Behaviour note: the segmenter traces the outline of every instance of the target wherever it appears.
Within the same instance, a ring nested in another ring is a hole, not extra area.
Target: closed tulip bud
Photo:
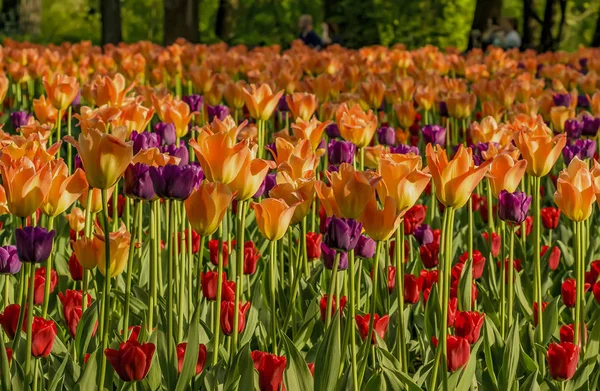
[[[538,322],[538,303],[536,302],[534,302],[532,307],[533,307],[534,322],[534,326],[537,326]],[[546,308],[549,303],[547,302],[542,302],[542,315],[544,310],[545,311]]]
[[[362,214],[367,204],[372,198],[374,194],[373,186],[380,180],[377,178],[372,178],[368,179],[364,172],[356,171],[350,164],[342,163],[337,173],[327,173],[330,181],[333,192],[333,197],[342,216],[349,219],[356,219]]]
[[[344,163],[352,164],[354,160],[354,156],[356,151],[356,146],[352,143],[348,141],[344,141],[330,140],[328,147],[328,159],[330,164],[338,165]]]
[[[579,359],[579,347],[570,342],[562,342],[560,343],[551,343],[546,354],[550,374],[553,379],[568,380],[572,378],[576,372]]]
[[[285,356],[277,356],[272,354],[259,351],[254,351],[250,354],[254,363],[254,368],[259,372],[259,387],[260,391],[279,391],[283,384],[283,376],[287,363]]]
[[[265,121],[269,119],[272,115],[279,102],[280,99],[283,94],[283,90],[273,94],[273,92],[268,84],[263,84],[258,88],[254,85],[250,85],[250,90],[244,87],[244,97],[248,111],[251,117],[256,119]]]
[[[454,324],[455,332],[456,336],[465,338],[469,344],[473,344],[477,342],[480,336],[481,331],[485,318],[485,313],[479,313],[474,311],[470,312],[461,312],[459,311],[456,316]]]
[[[384,241],[390,238],[393,233],[397,230],[401,222],[402,214],[399,214],[396,205],[396,201],[391,197],[386,197],[383,203],[384,205],[383,209],[378,209],[377,202],[375,195],[373,197],[366,207],[359,219],[362,224],[365,231],[374,241]]]
[[[256,247],[252,241],[247,241],[244,245],[244,267],[243,265],[245,275],[253,275],[256,271],[257,263],[261,255]]]
[[[255,211],[258,228],[262,235],[269,240],[274,241],[281,239],[284,235],[288,228],[295,211],[296,205],[289,206],[281,199],[270,198],[262,200],[260,203],[251,203],[250,206]]]
[[[18,257],[17,250],[16,246],[12,245],[0,247],[0,274],[9,274],[13,275],[17,273],[21,270],[22,264]]]
[[[294,120],[298,118],[308,122],[316,110],[318,106],[317,100],[315,94],[303,93],[294,93],[285,97],[289,110],[292,114]]]
[[[574,324],[569,324],[561,326],[559,334],[560,334],[560,339],[561,343],[574,343]],[[585,327],[585,335],[584,340],[587,344],[588,336],[587,327],[586,329]]]
[[[490,247],[490,251],[491,251],[493,257],[497,257],[500,253],[501,239],[499,235],[495,233],[492,233],[492,237],[490,242],[489,235],[486,231],[482,235]]]
[[[81,281],[83,278],[83,268],[81,264],[80,264],[78,260],[75,252],[73,252],[69,258],[68,262],[69,272],[72,280],[75,281]]]
[[[564,130],[567,135],[568,138],[574,140],[580,138],[582,134],[583,128],[583,122],[581,122],[575,119],[569,119],[565,121],[564,126]]]
[[[532,199],[532,197],[528,196],[524,193],[516,190],[513,194],[505,190],[502,190],[498,197],[498,215],[501,220],[517,225],[522,223],[527,216]]]
[[[110,252],[109,269],[110,273],[109,277],[115,277],[123,271],[127,263],[128,254],[129,250],[131,237],[130,233],[126,230],[125,226],[122,222],[118,231],[112,232],[109,235]],[[105,244],[106,236],[99,229],[94,238],[94,245],[97,255],[97,263],[98,269],[102,275],[106,276],[106,265]]]
[[[50,285],[50,292],[54,292],[55,289],[58,282],[58,276],[55,270],[51,270],[49,283],[46,279],[46,268],[39,268],[35,270],[34,285],[34,305],[40,305],[44,302],[45,287],[48,282]]]
[[[600,128],[600,117],[595,118],[587,115],[583,115],[581,120],[582,124],[582,135],[595,138]]]
[[[232,137],[233,133],[217,133],[211,134],[206,130],[199,135],[198,140],[191,140],[190,143],[195,153],[207,179],[212,182],[220,182],[224,184],[229,184],[237,177],[245,162],[247,157],[251,153],[245,142],[234,144]]]
[[[492,193],[497,199],[499,194],[503,189],[511,193],[516,191],[527,167],[527,161],[523,160],[515,161],[512,156],[507,153],[503,153],[496,156],[492,161],[488,175],[492,192]]]
[[[203,181],[197,189],[184,202],[188,219],[193,229],[201,236],[206,236],[210,235],[216,231],[224,216],[226,211],[230,204],[232,199],[232,194],[228,187],[220,183],[214,183]]]
[[[407,235],[414,234],[418,226],[419,226],[425,221],[427,209],[427,206],[416,204],[409,209],[404,215],[404,234]]]
[[[338,253],[335,249],[329,248],[325,243],[321,243],[321,251],[323,263],[326,269],[331,270],[334,268],[334,264],[336,260]],[[348,266],[348,254],[343,251],[339,251],[339,255],[338,270],[347,270]]]
[[[376,131],[377,125],[377,118],[370,109],[366,114],[359,105],[355,104],[349,109],[345,102],[338,107],[336,114],[336,121],[342,138],[353,143],[358,147],[365,147],[369,145]]]
[[[319,304],[321,315],[321,319],[323,323],[326,323],[327,309],[328,295],[326,294],[320,299]],[[342,313],[345,308],[347,301],[346,295],[341,297],[340,304],[340,312],[339,314],[341,318]],[[332,299],[332,303],[331,316],[333,317],[337,310],[337,303],[336,298],[334,295]]]
[[[204,100],[202,96],[197,94],[193,94],[191,95],[182,97],[182,101],[186,103],[191,111],[194,112],[200,112],[202,111],[203,101]]]
[[[198,357],[195,368],[195,374],[198,375],[202,373],[206,360],[207,354],[207,350],[205,344],[199,344]],[[187,347],[187,343],[179,343],[176,348],[178,361],[178,371],[180,374],[183,368],[186,351]]]
[[[373,258],[375,254],[376,248],[376,244],[374,240],[364,235],[361,235],[358,240],[357,244],[355,248],[355,255],[362,258],[369,259]]]
[[[206,273],[202,272],[200,276],[201,280],[201,284],[203,296],[209,301],[215,301],[217,296],[218,278],[218,273],[213,271],[206,272]],[[221,281],[223,282],[226,281],[227,277],[225,272],[223,272]]]
[[[228,242],[226,241],[221,242],[221,249],[219,249],[219,239],[213,239],[208,242],[210,260],[213,265],[218,266],[219,262],[219,255],[222,255],[223,266],[227,268],[228,264],[229,255]],[[231,245],[235,244],[234,240]]]
[[[96,267],[98,263],[99,259],[98,251],[98,242],[97,242],[90,238],[82,237],[75,241],[71,241],[72,248],[79,262],[85,269],[90,270]]]
[[[191,194],[197,177],[199,173],[199,167],[192,165],[181,166],[175,165],[167,165],[162,167],[150,167],[149,172],[156,195],[164,199],[186,200]]]
[[[405,303],[414,304],[418,302],[420,295],[421,285],[418,280],[414,275],[410,274],[404,274],[404,299]]]
[[[389,322],[389,316],[387,315],[380,317],[380,314],[374,314],[373,332],[372,339],[372,344],[376,344],[375,332],[380,338],[384,339],[387,331]],[[368,313],[362,316],[357,314],[355,317],[356,323],[358,327],[359,334],[364,341],[368,336],[371,314]]]
[[[469,361],[470,355],[470,347],[469,343],[465,338],[454,336],[449,335],[447,338],[447,367],[448,371],[453,372],[463,367]]]
[[[43,81],[44,87],[49,100],[51,101],[54,107],[58,110],[64,111],[73,101],[79,92],[79,84],[74,76],[72,77],[55,73],[53,77],[51,78],[44,76]]]
[[[16,130],[28,124],[30,118],[32,118],[32,115],[26,111],[18,111],[14,112],[11,112],[9,117],[12,127]]]
[[[326,133],[329,138],[332,139],[340,138],[341,136],[338,125],[334,123],[332,123],[327,126],[325,130]]]
[[[337,218],[335,216],[330,219],[325,237],[325,244],[330,248],[345,251],[352,251],[356,246],[360,237],[363,225],[354,220],[350,219]]]
[[[309,260],[319,259],[321,255],[321,249],[322,235],[314,232],[308,232],[306,235],[306,245],[307,255]]]
[[[396,136],[395,131],[393,127],[385,126],[382,127],[378,129],[377,130],[377,139],[379,143],[380,144],[388,146],[392,146],[396,144]]]
[[[481,277],[483,273],[485,265],[486,259],[479,250],[473,250],[472,269],[472,275],[473,279],[477,279]],[[460,256],[459,260],[462,264],[466,263],[469,258],[468,250]]]
[[[132,336],[125,342],[120,344],[118,350],[108,348],[103,351],[108,361],[119,376],[121,380],[126,382],[143,380],[146,376],[151,366],[156,347],[153,343],[140,344],[137,340],[137,336]]]
[[[157,133],[153,133],[145,131],[140,133],[134,130],[130,136],[130,140],[133,141],[133,154],[137,154],[140,151],[158,147],[160,144],[160,137]]]
[[[233,301],[222,301],[221,306],[221,314],[220,323],[222,332],[226,335],[230,335],[233,333],[234,321],[234,312],[236,309],[236,303]],[[246,315],[250,307],[250,303],[248,302],[244,304],[239,303],[238,310],[238,333],[242,333],[244,330],[246,322]]]
[[[422,263],[425,267],[430,269],[436,267],[438,263],[439,259],[439,243],[433,242],[426,245],[422,245],[419,249]]]
[[[7,335],[10,339],[14,339],[14,338],[17,333],[18,321],[20,314],[21,308],[19,304],[12,304],[7,306],[4,310],[4,312],[0,313],[0,324]],[[24,307],[25,314],[23,324],[27,324],[27,306]]]
[[[123,191],[127,197],[149,201],[156,197],[152,180],[149,171],[149,166],[142,163],[138,163],[129,165],[124,174]]]
[[[75,339],[77,327],[82,316],[82,302],[83,296],[81,291],[67,290],[64,294],[59,291],[58,295],[63,307],[63,316],[69,330],[71,337]],[[89,307],[92,301],[90,296],[86,294],[87,306]],[[94,328],[94,333],[97,325],[97,322]]]
[[[49,232],[44,228],[38,226],[36,227],[29,226],[16,229],[15,234],[18,257],[21,262],[34,263],[41,263],[46,261],[50,255],[52,250],[55,231],[53,230]]]
[[[177,137],[174,125],[170,123],[160,122],[154,126],[155,133],[159,136],[160,144],[164,146],[167,145],[172,145],[176,143]]]
[[[50,355],[54,344],[57,331],[55,323],[51,320],[46,320],[41,317],[33,317],[32,332],[31,353],[33,357],[38,358],[42,357],[44,358]]]

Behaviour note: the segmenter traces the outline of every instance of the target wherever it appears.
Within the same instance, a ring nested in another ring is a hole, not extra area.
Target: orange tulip
[[[120,120],[120,116],[122,115],[122,111],[117,107],[105,105],[95,109],[85,106],[80,108],[80,113],[73,116],[80,121],[78,125],[83,133],[87,134],[90,129],[94,128],[103,133],[108,133],[109,127],[111,125],[115,126]]]
[[[3,186],[1,184],[0,187],[0,215],[2,215],[10,213],[8,206],[6,194],[6,192]]]
[[[417,114],[412,101],[406,101],[395,105],[394,104],[394,108],[399,124],[403,127],[407,129],[411,127],[415,121],[416,115]]]
[[[289,206],[286,202],[280,199],[272,198],[262,199],[261,203],[251,203],[250,206],[255,212],[257,225],[259,230],[264,237],[271,241],[275,241],[281,239],[287,231],[294,213],[296,205]]]
[[[342,215],[337,217],[342,217],[355,219],[360,216],[374,193],[374,187],[381,178],[372,178],[368,179],[364,172],[356,171],[351,164],[343,163],[339,167],[339,172],[325,172],[331,184],[335,201]]]
[[[339,106],[336,112],[336,122],[338,125],[341,136],[347,141],[351,141],[359,148],[369,145],[376,131],[377,125],[377,118],[370,109],[366,114],[359,105],[354,105],[349,110],[347,105],[344,103]]]
[[[317,119],[313,118],[309,121],[298,117],[295,123],[291,125],[294,132],[299,139],[304,139],[309,140],[314,152],[318,147],[322,140],[322,135],[325,129],[331,122],[329,121],[321,122]]]
[[[52,182],[52,175],[50,164],[47,163],[37,170],[33,162],[26,156],[16,160],[12,160],[7,163],[3,161],[0,164],[0,170],[4,187],[6,194],[7,205],[10,212],[18,217],[25,218],[31,216],[42,204],[49,193]]]
[[[517,189],[519,184],[522,179],[527,167],[527,160],[517,160],[507,153],[501,153],[493,158],[488,175],[490,181],[491,191],[493,195],[497,198],[502,189],[512,193]]]
[[[317,99],[314,94],[304,93],[294,93],[286,96],[286,101],[294,119],[300,118],[305,121],[309,121],[315,112],[318,106]]]
[[[389,196],[385,198],[383,209],[378,209],[376,197],[373,195],[367,204],[363,212],[358,219],[363,225],[364,230],[374,241],[384,241],[390,238],[392,235],[398,228],[402,220],[403,213],[398,212],[399,208],[393,198]]]
[[[98,213],[103,210],[102,199],[102,190],[97,188],[89,188],[83,192],[78,201],[82,206],[85,210],[87,207],[87,202],[88,192],[92,190],[92,196],[90,208],[90,213]],[[114,187],[109,189],[108,189],[107,193],[109,201],[112,197]]]
[[[311,144],[309,140],[300,140],[295,146],[282,137],[278,137],[275,141],[276,146],[275,151],[271,151],[272,154],[280,172],[283,171],[287,172],[293,179],[313,177],[323,150],[319,150],[313,152]]]
[[[85,226],[85,214],[81,209],[77,207],[73,207],[70,213],[65,214],[65,219],[66,218],[69,224],[71,230],[75,232],[79,232],[83,230]]]
[[[572,221],[579,222],[588,219],[592,212],[593,204],[596,200],[596,191],[594,183],[594,179],[586,163],[575,157],[566,169],[562,170],[557,181],[557,189],[554,195],[554,200],[559,209]]]
[[[44,76],[42,80],[49,100],[56,109],[63,112],[74,100],[79,92],[79,84],[75,77],[58,74],[53,74],[55,75],[51,78]]]
[[[40,143],[45,144],[47,143],[53,127],[49,124],[41,124],[37,121],[30,117],[29,123],[19,128],[19,131],[26,139],[33,138],[37,139]]]
[[[68,167],[61,158],[50,163],[52,172],[52,184],[46,200],[42,206],[42,210],[46,215],[55,217],[61,214],[70,206],[88,189],[88,185],[85,174],[80,168],[76,169],[73,175],[69,176]]]
[[[385,85],[383,82],[374,79],[374,80],[362,82],[360,86],[361,106],[366,109],[370,109],[377,110],[381,107],[383,100],[385,92]]]
[[[250,152],[246,144],[241,142],[234,145],[234,141],[229,133],[212,133],[207,130],[203,130],[200,134],[197,141],[192,139],[189,144],[193,149],[203,169],[206,179],[212,182],[220,182],[227,185],[233,181],[241,170],[247,156]]]
[[[149,166],[159,167],[171,164],[176,165],[180,164],[181,158],[160,152],[159,148],[150,148],[145,150],[141,150],[132,158],[131,164],[142,163]]]
[[[567,119],[574,118],[575,112],[571,109],[567,107],[561,106],[556,106],[551,108],[550,113],[551,122],[554,130],[558,132],[564,132],[564,126]]]
[[[163,108],[164,122],[171,123],[174,125],[177,136],[180,138],[184,136],[188,133],[188,125],[190,121],[195,113],[191,112],[188,104],[182,101],[178,100],[172,100],[166,104]]]
[[[334,215],[337,216],[342,216],[334,196],[333,189],[321,181],[315,181],[315,190],[320,202],[320,204],[324,209],[327,216],[330,217]]]
[[[379,144],[379,145],[370,146],[364,147],[364,167],[376,170],[379,165],[379,162],[384,153],[386,153],[386,149],[384,145]]]
[[[257,192],[264,180],[269,170],[275,168],[275,164],[271,161],[255,158],[255,152],[252,150],[246,157],[245,161],[236,177],[228,186],[235,194],[235,198],[238,200],[246,200],[252,197]]]
[[[237,110],[241,110],[245,103],[244,92],[244,88],[247,84],[242,80],[236,82],[230,81],[226,84],[223,91],[223,95],[225,99],[229,106]]]
[[[277,175],[277,184],[269,193],[270,197],[281,199],[289,205],[296,205],[290,224],[294,225],[302,221],[308,214],[313,203],[315,192],[315,179],[313,178],[307,179],[301,178],[294,180],[287,174],[283,172]]]
[[[214,233],[218,228],[232,200],[233,194],[226,185],[216,182],[203,181],[197,190],[193,191],[189,198],[184,201],[186,211],[188,219],[193,229],[201,236],[208,236]]]
[[[477,185],[483,178],[489,169],[491,161],[487,161],[478,167],[475,167],[470,148],[466,148],[461,144],[453,159],[449,161],[445,150],[438,147],[435,148],[429,143],[426,148],[427,163],[435,185],[436,198],[447,207],[459,208],[466,204],[472,192]]]
[[[92,94],[96,105],[101,106],[106,104],[110,106],[115,106],[119,107],[123,105],[127,94],[135,86],[132,84],[128,87],[126,87],[126,81],[123,75],[118,72],[113,78],[105,76],[96,80],[92,87]]]
[[[422,87],[423,86],[418,86],[415,93],[415,100],[419,106],[423,108],[426,111],[430,111],[433,107],[435,102],[436,94],[433,88],[428,86]]]
[[[113,134],[102,133],[98,130],[93,128],[89,129],[87,134],[81,133],[78,141],[68,135],[65,140],[72,144],[78,151],[84,167],[88,182],[91,187],[102,189],[107,189],[111,187],[118,181],[133,158],[133,143],[124,141],[126,135],[127,129],[123,127],[113,129]]]
[[[38,99],[33,99],[33,108],[36,118],[43,124],[55,124],[58,115],[58,111],[46,97],[43,95]]]
[[[379,160],[378,172],[382,179],[378,184],[376,189],[380,199],[384,200],[389,197],[393,199],[397,208],[397,212],[402,214],[414,205],[424,190],[431,178],[430,174],[421,170],[422,161],[420,156],[412,154],[386,154]]]
[[[89,270],[93,269],[97,266],[99,262],[105,262],[105,260],[99,258],[99,253],[98,242],[91,238],[84,237],[80,237],[75,241],[71,241],[72,248],[79,262],[84,269]],[[111,250],[111,257],[112,255],[112,248]]]
[[[135,130],[139,132],[143,132],[151,120],[154,114],[154,108],[147,108],[135,101],[120,108],[122,113],[112,122],[113,126],[126,126],[128,135]]]
[[[0,77],[0,102],[1,104],[4,100],[6,96],[8,89],[9,85],[9,81],[5,74],[1,74]]]
[[[125,225],[122,222],[119,230],[110,233],[109,236],[110,251],[109,270],[109,277],[111,278],[116,276],[122,272],[127,264],[131,235],[126,229]],[[97,263],[98,269],[102,275],[107,276],[106,263],[105,244],[106,238],[105,234],[96,226],[96,232],[94,235],[94,246],[97,250]]]
[[[564,133],[553,138],[550,130],[541,120],[535,127],[526,129],[522,127],[518,132],[514,140],[523,157],[527,162],[527,173],[533,176],[542,177],[548,174],[556,162],[566,144],[566,136]]]
[[[454,93],[446,99],[446,101],[449,115],[455,118],[462,119],[469,117],[475,108],[477,100],[476,96],[474,94],[466,93]]]
[[[247,107],[251,117],[256,119],[265,121],[269,119],[272,115],[279,102],[279,100],[283,93],[283,90],[276,93],[274,93],[268,84],[262,84],[258,89],[255,85],[251,85],[251,90],[244,88],[244,95]]]

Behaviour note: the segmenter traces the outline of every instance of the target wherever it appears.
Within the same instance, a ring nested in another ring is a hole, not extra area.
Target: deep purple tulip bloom
[[[195,177],[193,185],[193,189],[196,190],[201,184],[204,179],[205,176],[202,168],[199,162],[190,162],[190,165],[195,168],[196,173],[196,177]]]
[[[586,109],[590,107],[590,102],[586,94],[581,94],[579,95],[578,96],[578,107]]]
[[[154,126],[154,130],[159,136],[161,145],[172,145],[176,143],[177,138],[175,128],[173,124],[169,123],[159,122]]]
[[[151,177],[149,173],[149,166],[142,163],[138,163],[134,164],[130,164],[124,172],[124,181],[123,188],[124,192],[127,197],[149,201],[153,199],[156,195]]]
[[[253,196],[253,198],[257,199],[261,197],[262,196],[269,197],[269,193],[271,190],[276,184],[276,174],[274,173],[268,173],[257,191]]]
[[[447,105],[445,101],[440,101],[439,104],[439,112],[441,117],[448,117],[449,115]]]
[[[188,198],[193,190],[198,173],[198,167],[190,165],[167,165],[163,167],[150,167],[149,170],[153,184],[154,190],[159,197],[165,199],[171,199],[184,200]]]
[[[422,129],[423,136],[425,143],[430,143],[436,145],[444,146],[446,141],[446,128],[439,125],[425,125]]]
[[[583,123],[582,134],[585,136],[596,137],[597,133],[600,128],[600,117],[595,117],[584,115],[581,121]]]
[[[14,129],[17,129],[27,124],[28,121],[31,116],[32,115],[25,111],[16,111],[11,113],[10,114],[10,120],[12,125]]]
[[[345,251],[350,251],[355,248],[361,235],[362,224],[352,219],[345,219],[334,216],[329,219],[327,226],[327,231],[324,240],[328,247]]]
[[[476,143],[478,144],[471,145],[472,152],[472,156],[475,164],[477,166],[481,165],[484,160],[482,153],[488,150],[490,144],[486,143]]]
[[[498,200],[498,215],[501,220],[515,224],[520,224],[526,219],[532,199],[532,197],[523,192],[517,191],[510,193],[506,190],[502,190],[499,195]]]
[[[561,94],[556,92],[553,96],[554,105],[556,106],[560,106],[569,107],[571,103],[571,95],[568,93]]]
[[[330,124],[325,128],[325,131],[327,135],[330,139],[333,139],[341,137],[340,130],[339,132],[339,127],[334,123]]]
[[[377,137],[379,144],[390,146],[391,146],[395,145],[396,141],[396,137],[394,128],[393,127],[385,126],[380,127],[382,128],[377,129]]]
[[[16,274],[21,270],[22,264],[18,257],[17,250],[16,246],[12,245],[0,247],[0,274]]]
[[[191,112],[200,112],[202,109],[203,102],[203,98],[201,95],[193,94],[194,95],[185,96],[181,99],[186,103],[187,103],[190,108]]]
[[[583,128],[583,122],[581,122],[575,119],[569,119],[565,121],[564,127],[565,133],[566,133],[568,138],[575,140],[580,138],[582,134]]]
[[[283,94],[280,98],[277,106],[277,110],[280,112],[288,112],[289,110],[289,106],[286,99],[286,94]]]
[[[175,144],[167,145],[160,147],[161,152],[169,154],[171,156],[177,157],[181,159],[179,165],[181,166],[189,164],[189,152],[183,140],[178,148]]]
[[[364,235],[361,235],[358,240],[357,244],[355,248],[355,254],[360,257],[367,259],[371,259],[374,255],[376,250],[376,244],[374,240]]]
[[[134,155],[140,151],[158,147],[160,144],[160,137],[157,133],[149,132],[145,131],[140,133],[134,130],[131,134],[129,139],[133,141],[133,151]]]
[[[321,243],[321,254],[324,265],[326,269],[332,270],[334,266],[335,259],[338,252],[334,249],[328,247],[325,243]],[[339,251],[340,256],[338,264],[338,270],[347,270],[348,266],[348,254],[343,251]]]
[[[340,166],[331,164],[328,166],[328,170],[330,173],[339,172],[339,167]]]
[[[352,142],[348,141],[339,141],[334,139],[329,142],[328,151],[328,158],[330,164],[338,165],[344,163],[352,164],[354,160],[354,156],[356,151],[356,146]]]
[[[28,226],[23,228],[18,228],[15,232],[18,257],[21,262],[34,263],[41,263],[47,260],[51,253],[53,246],[53,240],[56,232],[53,230],[49,232],[44,228],[37,226],[36,227]]]
[[[576,140],[575,145],[579,146],[580,150],[579,156],[581,160],[590,159],[594,157],[596,150],[596,141],[592,139],[579,139],[581,140]]]
[[[400,144],[398,145],[390,148],[390,153],[399,154],[407,154],[412,153],[416,155],[420,154],[418,147],[406,144]]]
[[[229,109],[227,106],[223,105],[218,105],[212,106],[208,105],[207,107],[207,111],[209,119],[209,121],[213,121],[215,117],[221,121],[223,121],[230,113]]]
[[[74,158],[74,165],[75,169],[79,168],[84,171],[85,171],[85,166],[84,168],[82,160],[79,154],[76,154]]]
[[[431,243],[434,241],[434,237],[433,232],[428,224],[421,224],[420,226],[416,227],[413,233],[413,235],[420,245],[426,245]]]

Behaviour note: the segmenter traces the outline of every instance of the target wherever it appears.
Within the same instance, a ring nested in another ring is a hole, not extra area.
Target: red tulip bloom
[[[472,193],[471,197],[472,201],[472,206],[473,212],[477,212],[485,202],[486,198],[485,196],[480,196],[476,193]]]
[[[376,333],[383,339],[387,331],[389,322],[389,316],[387,315],[381,317],[377,314],[374,314],[374,324],[373,329],[375,334]],[[365,340],[368,336],[370,317],[369,312],[363,316],[357,315],[356,314],[355,318],[361,338]],[[374,334],[372,336],[372,344],[376,344],[376,338]]]
[[[261,255],[255,245],[253,241],[246,241],[244,244],[244,267],[243,265],[245,275],[253,275],[256,271],[257,265],[258,259],[259,261]]]
[[[235,305],[235,301],[221,301],[221,314],[220,323],[222,332],[226,335],[231,335],[233,332],[233,328]],[[245,327],[246,319],[246,315],[250,307],[250,303],[248,302],[238,307],[238,333],[242,333]]]
[[[426,215],[427,207],[420,204],[416,204],[408,210],[404,216],[404,234],[409,235],[413,234],[416,227],[420,225],[424,222]]]
[[[396,281],[396,267],[392,266],[388,266],[387,270],[388,272],[387,281],[388,291],[390,294],[394,292]]]
[[[434,242],[429,244],[421,246],[420,249],[421,260],[422,260],[424,266],[429,269],[436,267],[438,265],[439,257],[439,253],[440,247],[439,243]]]
[[[210,271],[205,273],[203,271],[201,274],[201,282],[203,295],[207,300],[212,301],[216,300],[217,296],[218,277],[218,273],[214,271]],[[227,276],[224,271],[222,274],[222,300],[234,300],[235,290],[235,282],[231,281],[232,282],[227,281]]]
[[[68,290],[65,293],[59,292],[58,296],[63,306],[63,316],[72,337],[75,338],[76,334],[77,326],[82,316],[82,291]],[[87,298],[87,306],[91,305],[91,298],[88,293]],[[97,326],[97,322],[93,330],[94,334]]]
[[[203,344],[199,344],[198,359],[196,365],[196,370],[195,374],[197,375],[201,373],[203,369],[206,360],[207,354],[206,346]],[[187,343],[179,343],[176,348],[177,352],[178,364],[178,372],[182,371],[185,356],[187,345]]]
[[[456,297],[452,298],[450,298],[448,306],[448,317],[447,322],[449,327],[450,327],[454,326],[455,322],[458,305],[458,301]]]
[[[600,303],[600,281],[598,282],[596,282],[593,286],[593,294],[597,302]],[[1,318],[0,316],[0,323],[2,323]]]
[[[549,268],[552,270],[556,270],[557,269],[560,262],[561,252],[560,248],[558,246],[554,246],[552,249],[551,253],[549,254],[548,261]],[[549,248],[548,246],[544,245],[543,244],[540,254],[541,258],[545,255]]]
[[[208,242],[210,256],[210,260],[213,265],[218,266],[218,261],[219,255],[218,251],[219,239],[213,239]],[[222,251],[223,263],[224,267],[228,267],[228,262],[229,252],[227,240],[222,243]]]
[[[81,264],[79,262],[76,256],[75,252],[73,252],[70,257],[68,262],[69,272],[71,276],[71,278],[75,281],[81,281],[83,278],[83,268]]]
[[[535,302],[533,304],[533,309],[534,325],[537,326],[538,322],[538,304],[539,303]],[[542,302],[542,313],[546,308],[548,304],[548,302]]]
[[[253,351],[251,354],[255,369],[259,372],[259,387],[261,391],[278,391],[283,388],[283,374],[287,364],[286,357],[284,356],[277,356],[269,353],[258,351]]]
[[[414,304],[418,302],[420,294],[420,285],[418,279],[414,275],[410,274],[404,274],[404,301],[407,303]]]
[[[145,378],[150,368],[155,350],[156,346],[152,343],[141,344],[132,336],[126,342],[121,343],[118,350],[107,348],[104,352],[105,356],[119,376],[124,381],[139,381]]]
[[[560,331],[560,341],[564,343],[565,342],[575,343],[574,342],[574,324],[569,324],[561,326]],[[585,336],[584,340],[587,342],[588,333],[587,332],[587,328],[585,328]]]
[[[486,260],[483,256],[481,252],[476,250],[473,251],[472,274],[473,279],[477,279],[482,276]],[[459,259],[461,263],[465,264],[469,256],[468,251],[462,254]]]
[[[328,295],[324,295],[321,299],[319,305],[320,305],[321,319],[324,324],[326,321],[326,311],[327,307]],[[340,316],[342,315],[341,314],[345,308],[347,301],[347,300],[346,296],[342,296],[341,300],[340,301]],[[331,311],[332,316],[336,313],[337,309],[336,298],[336,296],[333,296],[332,301],[332,313]]]
[[[405,264],[409,261],[410,252],[409,244],[408,240],[405,240],[404,245],[404,260]],[[390,242],[389,249],[389,255],[391,259],[395,259],[395,240],[391,240]]]
[[[183,250],[187,252],[188,242],[188,230],[185,230],[182,235],[182,232],[178,232],[178,239],[176,245],[177,251],[180,255],[180,246],[183,237]],[[200,245],[200,235],[195,231],[191,229],[192,235],[192,253],[194,254],[198,253]]]
[[[448,371],[453,372],[463,367],[469,361],[470,355],[470,347],[469,343],[466,339],[459,336],[453,336],[447,335],[447,367]]]
[[[550,207],[546,207],[541,209],[541,213],[542,223],[545,228],[550,229],[557,229],[559,221],[561,212],[558,208]]]
[[[550,374],[555,379],[568,380],[572,378],[576,371],[579,358],[579,348],[572,343],[566,342],[562,342],[560,343],[551,343],[547,352],[547,358]]]
[[[531,234],[533,225],[533,216],[527,216],[524,223],[525,223],[526,235],[527,236],[529,236]],[[516,235],[519,237],[521,237],[521,225],[519,225],[516,231]]]
[[[597,282],[598,278],[600,275],[600,260],[595,260],[590,263],[590,269],[589,271],[585,273],[585,281],[590,284],[593,285]]]
[[[474,311],[470,312],[466,311],[457,313],[454,324],[455,329],[455,333],[457,336],[465,338],[470,344],[474,344],[479,339],[480,335],[481,329],[484,323],[485,315],[484,313],[479,313]]]
[[[35,273],[34,282],[34,305],[41,305],[44,299],[46,279],[46,267],[36,269]],[[50,288],[50,292],[53,292],[55,290],[58,280],[57,274],[55,270],[51,270]]]
[[[5,348],[8,361],[9,364],[9,366],[12,360],[13,354],[13,350],[10,348]]]
[[[576,298],[576,280],[572,278],[568,278],[568,279],[564,281],[561,287],[561,295],[563,302],[566,306],[571,308],[575,306]],[[590,289],[590,285],[584,282],[584,292]]]
[[[307,255],[309,260],[319,259],[321,256],[321,249],[322,235],[314,232],[308,232],[306,235],[306,243]]]
[[[315,364],[313,363],[308,363],[307,365],[312,376],[314,377]]]
[[[138,341],[139,335],[141,332],[141,326],[139,325],[132,325],[128,327],[128,331],[130,332],[129,337],[129,339],[133,340]]]
[[[3,313],[0,313],[0,324],[10,339],[14,339],[17,332],[19,314],[21,308],[19,304],[11,304],[6,307]],[[25,314],[23,324],[27,324],[27,316],[26,311],[27,307],[25,307]]]
[[[55,323],[51,320],[46,320],[41,317],[34,317],[32,327],[32,343],[31,352],[32,356],[37,358],[42,357],[48,357],[52,351],[57,331]]]
[[[492,233],[492,238],[490,244],[489,236],[490,235],[486,232],[485,231],[482,235],[487,243],[490,245],[490,250],[492,254],[493,258],[498,256],[500,252],[501,242],[501,237],[496,233]]]

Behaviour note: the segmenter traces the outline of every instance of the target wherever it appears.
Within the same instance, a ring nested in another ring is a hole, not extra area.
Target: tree
[[[561,15],[558,27],[558,31],[556,36],[553,35],[554,19],[555,16],[556,0],[546,0],[544,12],[544,18],[542,26],[542,31],[540,41],[540,50],[543,51],[557,50],[561,40],[566,19],[567,0],[558,0],[559,5],[560,7]]]
[[[122,41],[121,9],[119,0],[100,0],[101,15],[102,35],[102,44],[116,44]]]
[[[216,36],[220,38],[222,41],[229,42],[233,37],[236,29],[237,15],[239,4],[239,0],[219,0],[219,5],[216,18],[215,30]]]
[[[469,49],[473,47],[473,32],[478,31],[482,33],[487,30],[489,20],[495,21],[497,23],[501,15],[502,5],[502,0],[477,0],[475,8],[474,16],[469,39],[468,47]]]
[[[596,24],[595,32],[594,33],[592,42],[591,46],[596,47],[600,47],[600,8],[598,11],[598,16]]]
[[[19,24],[21,32],[24,34],[32,36],[38,36],[41,32],[42,10],[42,0],[20,0],[19,9]]]
[[[183,38],[191,42],[198,42],[199,38],[199,0],[164,0],[164,30],[163,39],[165,45],[170,45],[178,38]]]

